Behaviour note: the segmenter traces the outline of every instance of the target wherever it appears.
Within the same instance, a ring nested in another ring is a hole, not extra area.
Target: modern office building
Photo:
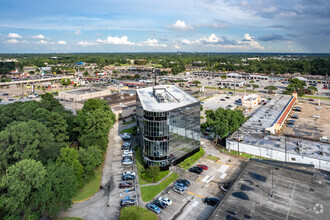
[[[175,86],[171,85],[159,85],[161,86],[150,87],[137,90],[137,104],[136,111],[139,134],[139,143],[142,148],[143,158],[145,166],[159,166],[163,170],[168,169],[170,165],[175,165],[194,153],[199,151],[200,143],[200,104],[199,100]]]

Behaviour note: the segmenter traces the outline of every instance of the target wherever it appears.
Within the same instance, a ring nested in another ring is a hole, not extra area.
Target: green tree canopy
[[[38,208],[38,204],[35,204],[33,199],[38,192],[43,186],[46,180],[47,171],[41,163],[31,159],[27,159],[19,162],[8,168],[5,176],[1,179],[0,184],[1,191],[3,192],[0,198],[0,209],[2,210],[0,215],[3,215],[4,219],[19,219],[22,212],[25,218],[31,215],[32,211],[37,208]]]
[[[269,91],[267,92],[272,92],[278,89],[276,86],[268,86],[263,89],[265,89]]]
[[[289,84],[286,88],[285,94],[290,94],[294,92],[297,92],[299,96],[301,96],[305,94],[305,93],[304,89],[305,91],[306,82],[298,79],[296,78],[293,78],[289,79]]]

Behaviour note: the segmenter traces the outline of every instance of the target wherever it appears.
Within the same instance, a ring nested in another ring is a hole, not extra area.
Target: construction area
[[[297,164],[266,160],[251,159],[247,166],[228,192],[216,210],[209,219],[213,220],[217,219],[236,220],[241,219],[275,220],[288,219],[292,220],[311,219],[325,220],[329,219],[330,211],[330,197],[329,193],[330,187],[330,179],[329,172],[315,170],[312,166],[308,165]]]
[[[290,113],[292,114],[289,117],[290,120],[295,120],[294,127],[285,127],[283,134],[286,135],[304,138],[312,139],[316,141],[320,140],[321,137],[325,137],[330,138],[330,113],[329,115],[330,109],[330,100],[300,100],[296,105],[302,108],[300,112],[296,111]],[[293,114],[298,116],[298,119],[291,118]]]

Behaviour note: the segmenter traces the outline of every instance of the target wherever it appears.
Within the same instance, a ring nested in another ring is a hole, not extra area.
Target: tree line
[[[75,115],[70,111],[65,110],[63,106],[51,95],[47,93],[41,96],[41,101],[16,102],[11,104],[0,106],[0,219],[39,219],[42,215],[54,216],[62,210],[67,210],[72,204],[71,198],[76,194],[78,189],[94,175],[95,168],[103,162],[103,156],[108,144],[108,133],[115,121],[115,116],[105,101],[92,99],[86,101],[82,109]]]

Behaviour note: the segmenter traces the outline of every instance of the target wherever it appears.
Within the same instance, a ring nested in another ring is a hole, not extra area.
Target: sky
[[[0,53],[55,53],[88,52],[172,52],[180,51],[193,52],[226,52],[323,53],[330,53],[330,0],[165,0],[39,0],[0,0]]]

